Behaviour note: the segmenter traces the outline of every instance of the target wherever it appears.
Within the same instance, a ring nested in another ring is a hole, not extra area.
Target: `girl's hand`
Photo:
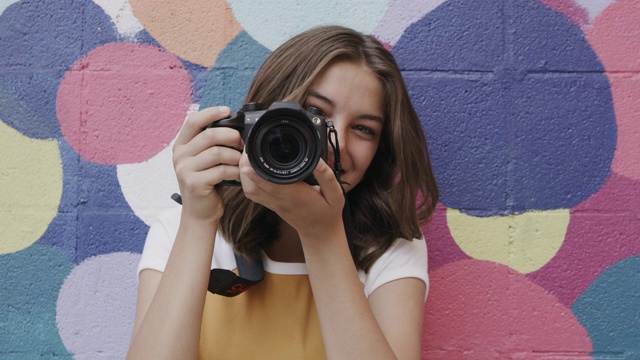
[[[331,168],[321,159],[313,173],[320,186],[311,186],[304,182],[285,185],[274,184],[258,175],[250,164],[246,154],[241,156],[240,165],[240,177],[244,193],[246,197],[274,211],[285,221],[295,229],[301,237],[317,237],[327,233],[327,227],[342,226],[342,211],[345,200],[342,190]]]
[[[173,147],[173,163],[178,181],[183,202],[183,212],[197,219],[218,221],[224,212],[224,204],[214,186],[224,180],[240,180],[238,165],[244,145],[239,132],[233,129],[221,127],[201,130],[206,126],[230,115],[230,109],[225,106],[207,108],[200,111],[187,119]]]

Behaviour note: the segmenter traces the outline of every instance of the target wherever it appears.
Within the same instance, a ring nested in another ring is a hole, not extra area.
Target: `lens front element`
[[[274,183],[281,184],[293,183],[307,179],[311,174],[321,157],[320,135],[309,118],[299,111],[286,108],[279,108],[268,111],[260,117],[252,127],[246,139],[246,148],[251,164],[258,174],[264,178]]]
[[[300,150],[306,146],[304,136],[296,128],[285,125],[280,125],[272,128],[267,132],[261,145],[263,146],[263,156],[267,157],[267,161],[278,167],[286,167],[297,162],[302,154]]]

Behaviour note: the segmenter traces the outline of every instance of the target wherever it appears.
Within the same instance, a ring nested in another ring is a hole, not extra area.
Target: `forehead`
[[[321,72],[312,85],[311,90],[311,96],[319,96],[325,97],[330,101],[332,106],[345,106],[349,105],[363,111],[382,117],[383,113],[383,89],[382,84],[377,75],[362,62],[339,61],[330,65]]]

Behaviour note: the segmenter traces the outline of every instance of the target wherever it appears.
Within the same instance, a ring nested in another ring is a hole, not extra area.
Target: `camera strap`
[[[242,255],[234,251],[234,256],[237,264],[238,274],[226,269],[215,268],[211,270],[208,287],[208,291],[227,297],[234,297],[244,292],[263,280],[264,276],[264,268],[261,259],[249,260]],[[327,121],[327,125],[329,130],[328,139],[334,153],[334,173],[336,178],[340,184],[345,198],[345,202],[342,213],[343,222],[349,248],[353,258],[355,258],[355,247],[353,243],[353,230],[348,199],[345,191],[343,185],[348,183],[340,179],[341,168],[340,155],[340,148],[336,129],[331,121]],[[170,197],[179,204],[182,205],[182,200],[179,194],[175,193]]]
[[[229,270],[216,268],[211,270],[209,279],[208,290],[213,293],[228,297],[234,297],[244,292],[263,280],[264,276],[264,270],[262,260],[258,259],[251,261],[247,259],[242,255],[234,251],[234,255],[236,262],[238,271],[238,275]]]
[[[327,126],[329,130],[328,137],[329,144],[331,145],[334,155],[334,174],[341,187],[343,194],[345,198],[345,202],[342,213],[343,222],[349,248],[352,258],[356,259],[356,250],[353,241],[353,228],[351,220],[351,216],[348,198],[343,186],[344,184],[351,185],[348,183],[340,179],[340,174],[342,170],[340,155],[340,148],[337,131],[334,126],[332,121],[327,121]]]
[[[242,255],[234,251],[234,255],[238,271],[238,274],[226,269],[217,268],[210,270],[210,277],[208,287],[208,291],[217,294],[228,297],[234,297],[244,292],[263,280],[264,276],[263,262],[259,259],[251,261],[247,259]],[[182,199],[179,194],[175,193],[170,197],[177,203],[182,205]]]

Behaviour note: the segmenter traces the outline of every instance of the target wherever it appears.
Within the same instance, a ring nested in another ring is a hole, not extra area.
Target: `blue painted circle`
[[[192,96],[192,103],[200,103],[202,97],[207,83],[207,79],[209,76],[209,68],[203,66],[198,64],[194,63],[181,59],[182,62],[189,73],[191,78]]]
[[[275,49],[293,36],[313,27],[331,24],[346,26],[367,34],[371,33],[383,18],[389,6],[389,0],[325,0],[321,1],[313,0],[290,0],[268,1],[240,0],[227,0],[237,21],[256,41],[271,50]]]
[[[250,84],[258,68],[270,53],[268,49],[261,45],[245,32],[241,31],[220,53],[209,73],[200,104],[200,109],[212,106],[226,105],[235,110],[240,108],[243,103]]]
[[[475,2],[449,0],[409,27],[392,50],[403,72],[407,86],[428,138],[434,168],[441,190],[441,203],[475,216],[505,215],[539,209],[544,210],[573,207],[597,191],[609,173],[616,141],[616,127],[610,88],[601,64],[579,28],[562,14],[534,1],[524,0]]]
[[[63,253],[74,263],[80,263],[89,257],[116,252],[124,252],[141,253],[149,226],[136,216],[124,197],[118,180],[116,167],[83,161],[65,141],[59,141],[63,167],[63,192],[58,213],[42,237],[38,240],[38,244],[51,246]]]
[[[5,10],[0,17],[0,68],[4,69],[0,77],[0,96],[10,98],[0,101],[0,119],[27,136],[35,138],[57,138],[61,136],[56,116],[55,105],[57,90],[64,72],[80,57],[97,46],[118,40],[117,30],[111,20],[98,5],[89,0],[75,0],[41,1],[26,0],[12,5]],[[21,104],[18,112],[11,104]]]
[[[80,263],[88,257],[115,252],[126,252],[141,253],[148,230],[148,226],[139,218],[135,214],[125,199],[118,181],[116,166],[101,165],[88,162],[80,162],[77,175],[73,177],[74,181],[80,180],[79,198],[81,206],[78,207],[78,239],[76,263]]]
[[[595,359],[609,359],[606,354],[624,354],[626,359],[640,359],[640,328],[638,324],[638,315],[640,311],[640,256],[635,256],[621,261],[611,266],[600,274],[600,275],[583,293],[574,303],[572,310],[578,320],[588,332],[595,352],[590,355]]]

